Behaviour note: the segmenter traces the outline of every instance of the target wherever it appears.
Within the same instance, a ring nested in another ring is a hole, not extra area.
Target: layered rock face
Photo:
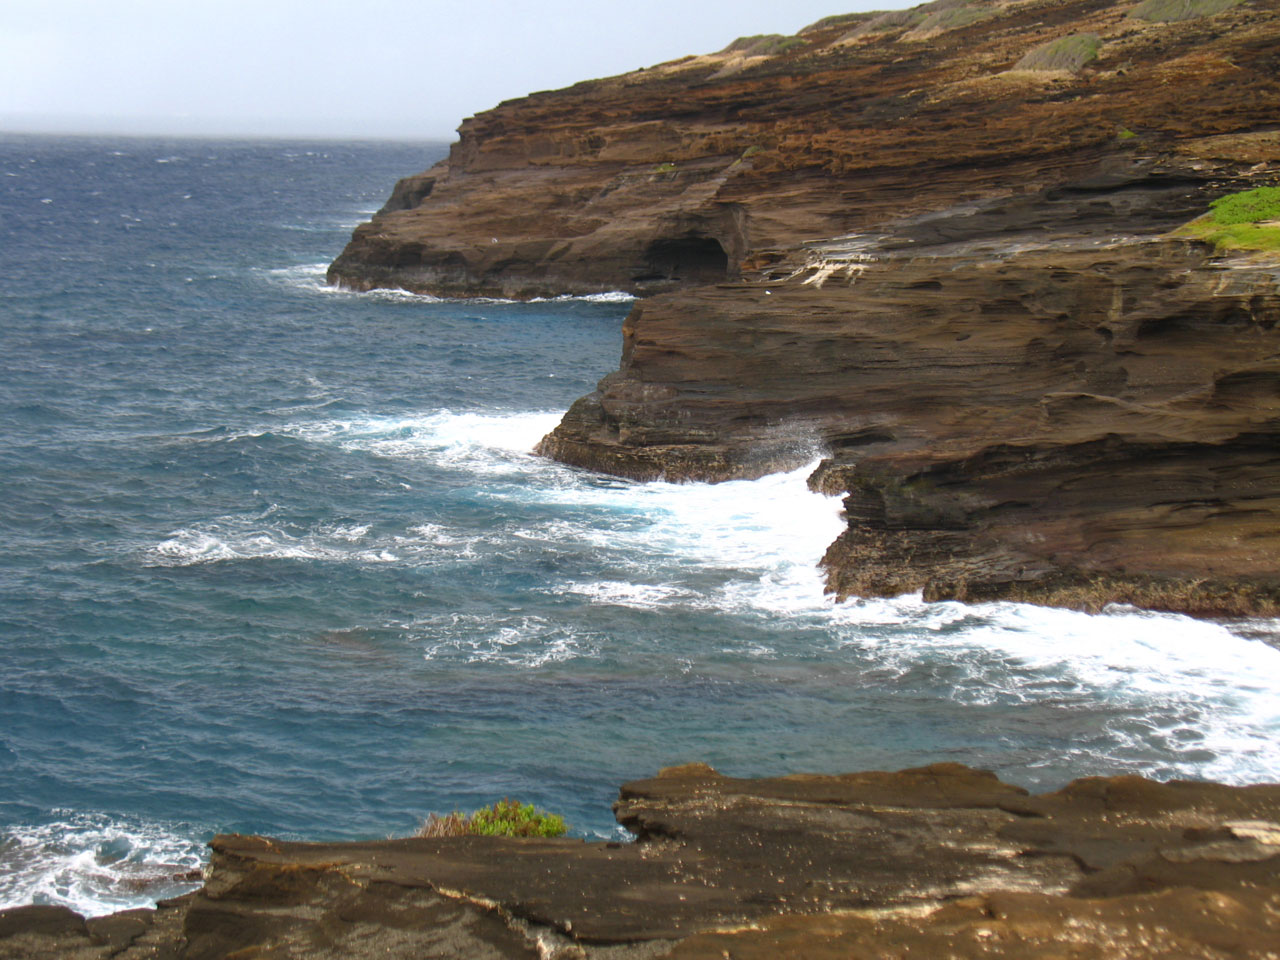
[[[504,104],[466,123],[448,161],[400,184],[385,210],[357,231],[329,278],[358,288],[387,285],[448,295],[530,296],[621,289],[644,295],[624,324],[621,367],[572,408],[540,452],[586,468],[646,479],[711,480],[755,476],[825,456],[814,485],[846,496],[850,527],[825,557],[831,590],[843,596],[923,591],[927,598],[1017,599],[1094,608],[1115,600],[1206,615],[1280,613],[1280,471],[1274,454],[1280,401],[1280,259],[1275,255],[1228,255],[1169,233],[1225,194],[1280,181],[1280,12],[1274,2],[1045,0],[985,3],[943,0],[910,11],[829,18],[791,38],[748,38],[721,52]]]
[[[897,957],[1268,958],[1280,937],[1280,786],[1229,787],[1195,783],[1162,784],[1134,777],[1080,779],[1056,793],[1032,797],[984,772],[949,763],[894,773],[737,780],[696,763],[623,786],[615,812],[638,839],[630,844],[483,837],[393,840],[360,844],[301,844],[238,836],[219,836],[203,890],[157,907],[87,922],[63,908],[29,907],[0,912],[0,957],[163,958],[202,960],[231,957],[614,960],[660,958]]]

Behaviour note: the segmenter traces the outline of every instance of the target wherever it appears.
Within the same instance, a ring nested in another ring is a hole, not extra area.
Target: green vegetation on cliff
[[[780,54],[808,42],[797,36],[787,36],[775,34],[740,37],[723,49],[722,53],[741,53],[747,56],[770,56]]]
[[[416,834],[421,837],[480,836],[528,837],[555,837],[564,835],[568,829],[563,817],[540,810],[532,804],[522,804],[509,798],[475,811],[468,816],[456,811],[443,816],[432,813]]]
[[[1133,18],[1154,22],[1174,22],[1215,15],[1240,4],[1244,0],[1146,0],[1128,14]]]
[[[864,21],[874,18],[877,14],[873,12],[861,12],[827,16],[798,31],[799,35]]]
[[[938,8],[922,20],[917,28],[920,33],[957,29],[994,16],[997,11],[979,4],[966,2]]]
[[[1035,48],[1022,57],[1016,65],[1014,69],[1041,71],[1078,71],[1086,64],[1097,58],[1101,45],[1101,41],[1098,35],[1091,33],[1082,33],[1059,38]]]
[[[1261,187],[1225,196],[1211,202],[1210,212],[1176,231],[1176,235],[1196,238],[1211,243],[1220,253],[1235,250],[1280,252],[1280,187]]]

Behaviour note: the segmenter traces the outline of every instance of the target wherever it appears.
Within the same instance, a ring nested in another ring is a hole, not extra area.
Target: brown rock
[[[987,958],[1077,960],[1143,960],[1159,958],[1261,958],[1274,955],[1270,945],[1280,940],[1280,927],[1275,918],[1280,901],[1275,894],[1241,890],[1231,894],[1178,890],[1147,897],[1118,898],[1102,902],[1022,893],[1005,893],[957,900],[924,915],[902,913],[778,918],[750,930],[698,935],[681,942],[662,957],[677,960],[772,960],[783,957],[807,960],[843,960],[890,957],[900,960]],[[1175,925],[1165,921],[1170,915],[1180,918]]]
[[[1224,257],[1166,232],[1204,211],[1212,198],[1280,178],[1280,11],[1260,0],[1172,23],[1130,18],[1131,5],[1079,0],[957,5],[944,0],[913,11],[821,21],[794,39],[758,38],[714,54],[513,101],[465,122],[448,161],[404,182],[330,269],[330,280],[361,288],[390,285],[451,295],[583,293],[615,288],[650,295],[625,321],[622,365],[575,405],[538,450],[572,465],[639,478],[722,480],[797,466],[825,453],[815,485],[845,495],[850,527],[825,556],[830,589],[841,597],[922,591],[927,599],[1013,599],[1094,609],[1115,601],[1209,616],[1280,613],[1277,324],[1280,298],[1275,258]],[[1026,53],[1071,36],[1098,38],[1098,56],[1069,72],[1015,69]]]
[[[1152,956],[1269,958],[1280,924],[1280,784],[1238,788],[1202,783],[1158,783],[1135,777],[1085,779],[1054,793],[1034,797],[987,772],[947,763],[893,773],[737,779],[693,763],[623,787],[615,810],[620,821],[638,835],[634,844],[476,837],[308,845],[241,836],[218,836],[204,889],[157,908],[88,921],[57,907],[0,912],[0,956],[200,960],[235,957],[635,958],[672,957],[1002,956],[1026,958]]]

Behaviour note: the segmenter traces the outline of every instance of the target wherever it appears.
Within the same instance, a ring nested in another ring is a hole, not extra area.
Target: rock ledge
[[[485,838],[411,839],[335,844],[290,843],[238,835],[218,836],[202,890],[147,910],[88,920],[56,906],[0,911],[0,958],[45,958],[406,958],[638,958],[917,957],[1101,958],[1133,957],[1274,958],[1280,939],[1280,784],[1239,787],[1125,777],[1079,779],[1056,793],[1032,796],[986,772],[950,763],[889,773],[734,779],[695,763],[623,786],[614,812],[636,838],[634,844]]]

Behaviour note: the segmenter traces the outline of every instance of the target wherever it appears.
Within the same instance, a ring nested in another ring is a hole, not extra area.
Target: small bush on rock
[[[1192,237],[1211,243],[1219,253],[1235,250],[1280,252],[1280,187],[1260,187],[1219,198],[1210,204],[1210,212],[1176,231],[1174,235]]]
[[[465,815],[458,811],[442,816],[431,813],[416,835],[427,838],[461,836],[548,837],[562,836],[568,831],[563,817],[539,810],[532,804],[522,804],[508,798]]]
[[[1257,223],[1263,221],[1280,221],[1280,187],[1260,187],[1254,189],[1221,197],[1211,202],[1212,218],[1215,223],[1222,225],[1249,223]]]

